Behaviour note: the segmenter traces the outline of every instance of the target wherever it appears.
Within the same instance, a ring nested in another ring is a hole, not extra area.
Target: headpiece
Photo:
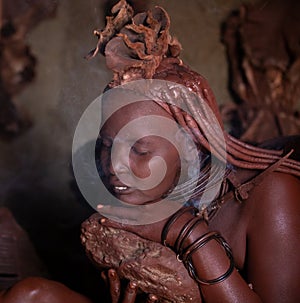
[[[181,46],[177,39],[171,36],[169,32],[170,24],[170,19],[165,10],[160,7],[156,7],[152,10],[134,15],[132,9],[125,0],[121,0],[112,9],[113,16],[107,18],[107,23],[104,30],[95,30],[94,34],[98,37],[97,47],[89,53],[88,58],[94,57],[99,52],[105,55],[107,67],[113,71],[113,80],[109,83],[108,88],[112,88],[138,79],[157,79],[170,81],[183,85],[198,95],[210,108],[222,126],[221,118],[214,95],[205,78],[183,63],[179,57]],[[267,149],[253,146],[245,143],[233,137],[224,131],[224,136],[226,144],[226,159],[220,159],[240,168],[264,170],[282,158],[284,154],[282,150]],[[186,105],[191,108],[192,116],[185,113],[175,105],[157,102],[171,114],[176,122],[192,134],[195,142],[208,150],[217,156],[225,153],[219,149],[225,147],[218,145],[218,138],[213,142],[208,142],[207,135],[214,136],[209,120],[204,116],[199,119],[193,118],[201,112],[191,104]],[[285,158],[275,170],[300,176],[300,163],[292,159]],[[189,103],[188,98],[183,101]],[[200,125],[197,121],[201,121]]]

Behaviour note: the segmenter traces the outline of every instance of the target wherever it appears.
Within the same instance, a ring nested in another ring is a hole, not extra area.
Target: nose
[[[114,142],[114,145],[111,153],[111,157],[110,161],[109,170],[112,175],[121,174],[125,174],[129,173],[130,170],[129,165],[129,157],[128,148],[124,143],[118,142]]]

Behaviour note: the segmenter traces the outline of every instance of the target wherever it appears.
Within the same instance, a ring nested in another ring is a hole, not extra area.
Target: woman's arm
[[[241,276],[235,268],[230,275],[222,282],[211,285],[206,285],[199,283],[204,302],[208,303],[212,302],[214,303],[218,302],[222,303],[229,302],[244,302],[242,303],[251,302],[262,302],[258,295],[252,291],[245,280]],[[192,254],[191,263],[195,271],[196,276],[201,280],[211,280],[220,277],[228,271],[230,267],[230,261],[223,247],[216,240],[211,240],[202,247],[198,249]],[[167,244],[173,248],[179,233],[180,228],[177,226],[183,226],[192,218],[190,214],[185,214],[176,221],[176,225],[172,228],[171,228],[167,238]],[[186,240],[183,248],[187,248],[204,235],[210,232],[210,231],[206,223],[203,221],[195,227],[191,235]]]
[[[300,289],[299,285],[300,277],[300,184],[299,180],[292,176],[286,174],[274,173],[254,192],[253,202],[254,204],[252,216],[249,222],[248,233],[248,242],[247,269],[248,279],[253,285],[254,289],[260,296],[263,302],[290,303],[300,302]]]
[[[300,271],[300,183],[296,178],[285,174],[273,173],[254,189],[246,203],[250,205],[247,209],[248,213],[245,219],[249,220],[247,232],[246,263],[243,273],[246,275],[247,283],[235,269],[226,280],[214,285],[207,285],[199,284],[205,302],[258,302],[295,303],[300,301],[300,291],[299,287]],[[228,270],[230,263],[223,247],[215,241],[209,241],[206,245],[196,250],[191,259],[196,275],[202,279],[213,279],[222,275]],[[178,220],[168,236],[168,244],[173,247],[178,236],[178,232],[190,218],[191,214],[186,214]],[[186,247],[192,244],[203,235],[209,231],[207,225],[203,222],[195,228],[185,244]],[[252,291],[248,286],[249,282],[254,286]]]
[[[201,291],[205,302],[240,302],[261,302],[256,293],[252,291],[236,270],[226,280],[213,286],[207,286],[200,285]],[[218,244],[211,240],[205,247],[201,248],[193,256],[193,262],[199,276],[207,279],[211,279],[219,276],[226,272],[229,266],[229,260],[223,248]],[[166,224],[166,221],[157,223],[152,225],[141,226],[123,225],[104,219],[101,224],[122,228],[135,233],[143,237],[156,241],[160,241],[163,228]],[[183,215],[181,215],[171,227],[167,235],[167,245],[169,246],[175,251],[174,245],[180,232],[187,222],[195,218],[193,214],[186,211]],[[192,243],[198,238],[209,231],[206,223],[202,220],[193,231],[191,235],[187,238],[186,246]],[[176,267],[176,262],[180,261],[174,261],[174,267]]]
[[[247,203],[245,220],[247,221],[247,234],[246,261],[243,270],[243,278],[236,269],[223,281],[214,285],[199,284],[203,298],[206,303],[213,302],[237,302],[292,303],[300,302],[300,290],[299,286],[300,274],[300,181],[292,176],[280,173],[271,173],[261,184],[252,190],[248,200],[242,203]],[[230,265],[229,259],[223,247],[215,241],[209,241],[206,245],[196,250],[191,259],[196,273],[201,279],[212,279],[222,276],[228,269]],[[150,240],[158,241],[163,228],[166,224],[166,221],[144,226],[136,226],[116,224],[105,220],[105,224],[128,230]],[[171,226],[167,238],[167,244],[175,251],[175,242],[186,223],[195,217],[190,213],[185,213]],[[211,231],[203,220],[194,229],[185,242],[185,248],[207,233]],[[253,291],[249,286],[250,282],[253,287]],[[219,232],[224,232],[221,226]]]

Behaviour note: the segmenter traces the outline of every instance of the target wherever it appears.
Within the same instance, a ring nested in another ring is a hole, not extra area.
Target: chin
[[[145,197],[139,197],[135,195],[115,195],[116,198],[123,202],[128,204],[137,206],[142,205],[146,205],[158,202],[161,199],[145,199]]]

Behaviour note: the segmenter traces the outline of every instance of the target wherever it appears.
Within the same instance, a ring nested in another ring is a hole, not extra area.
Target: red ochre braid
[[[157,7],[147,12],[138,14],[133,17],[133,10],[125,0],[121,0],[112,10],[113,16],[107,18],[107,23],[104,30],[98,30],[94,32],[98,39],[97,47],[89,55],[93,58],[99,51],[105,55],[108,68],[112,70],[114,75],[113,79],[109,85],[110,88],[139,79],[159,79],[173,82],[183,85],[198,95],[200,100],[204,100],[216,118],[224,133],[217,132],[209,119],[210,115],[206,106],[198,102],[196,106],[189,98],[182,98],[181,102],[189,109],[190,114],[185,113],[180,109],[184,107],[158,102],[193,138],[198,147],[206,149],[221,160],[238,168],[257,170],[264,170],[285,156],[283,150],[276,150],[257,147],[243,142],[231,136],[224,130],[218,106],[213,93],[206,79],[183,63],[179,58],[181,46],[177,39],[171,36],[169,32],[170,24],[170,18],[163,8]],[[300,177],[300,162],[285,157],[275,171],[287,173]],[[220,143],[224,137],[226,145]]]

